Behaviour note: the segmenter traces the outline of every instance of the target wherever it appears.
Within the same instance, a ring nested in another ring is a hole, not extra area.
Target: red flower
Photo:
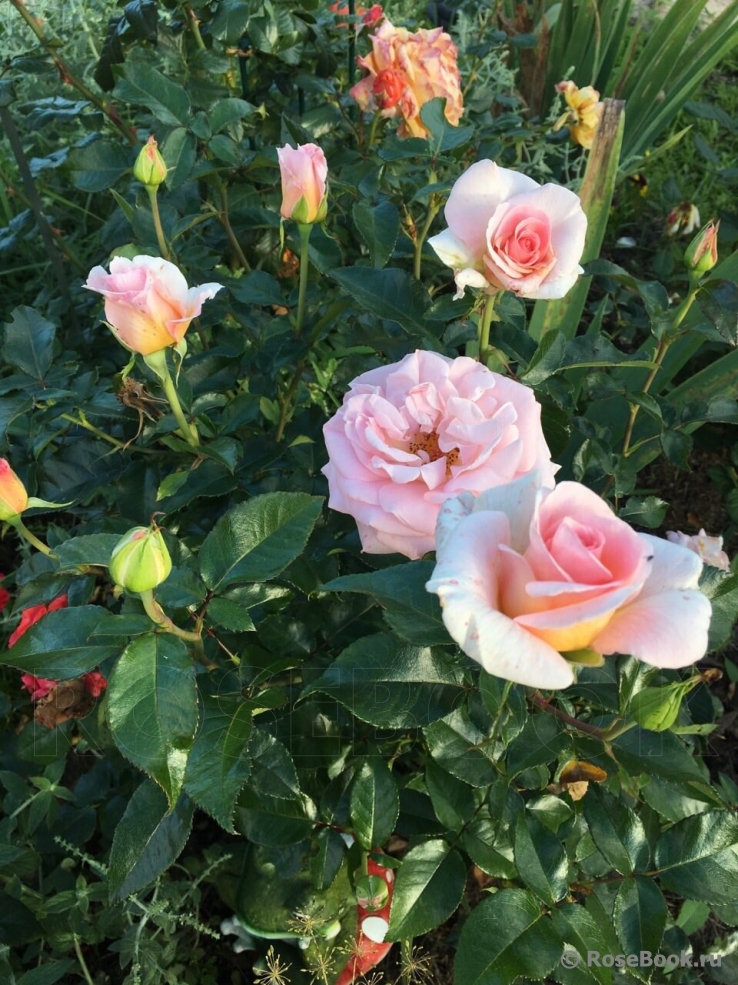
[[[19,625],[11,635],[8,642],[8,648],[12,647],[20,637],[24,635],[27,630],[41,619],[49,612],[67,607],[68,603],[67,595],[65,593],[54,600],[47,605],[40,604],[26,608],[22,611],[21,618]]]
[[[358,978],[365,975],[383,959],[392,947],[392,942],[384,942],[384,938],[389,926],[389,915],[394,887],[394,872],[369,858],[367,862],[367,875],[378,876],[385,881],[388,891],[386,903],[380,910],[369,910],[361,905],[357,905],[357,934],[351,955],[346,965],[336,981],[336,985],[351,985]]]
[[[377,23],[385,16],[381,5],[377,3],[372,6],[362,17],[362,24],[369,26],[373,26]]]
[[[98,671],[94,671],[83,674],[82,677],[89,692],[93,698],[98,698],[107,687],[107,681],[103,675]]]
[[[28,690],[33,701],[37,701],[43,698],[59,683],[55,680],[39,678],[30,674],[23,674],[21,677],[22,686]]]
[[[5,588],[0,587],[0,611],[6,607],[11,598],[10,594]],[[0,573],[0,580],[4,579],[4,574]]]
[[[406,89],[406,77],[400,70],[390,68],[379,71],[373,81],[372,90],[380,109],[391,109],[399,103]]]

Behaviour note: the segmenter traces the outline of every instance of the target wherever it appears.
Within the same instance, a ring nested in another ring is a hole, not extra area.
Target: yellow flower
[[[591,149],[595,133],[603,111],[603,103],[599,101],[600,93],[590,85],[580,89],[572,80],[565,80],[556,85],[557,91],[563,94],[569,110],[557,121],[554,130],[560,129],[562,125],[567,125],[572,139],[586,149]]]

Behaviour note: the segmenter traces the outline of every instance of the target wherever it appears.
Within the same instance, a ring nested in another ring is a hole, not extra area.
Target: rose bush
[[[102,266],[93,267],[84,287],[103,295],[105,299],[105,315],[109,326],[120,343],[130,351],[146,356],[181,343],[192,320],[200,314],[203,301],[214,297],[223,285],[209,282],[198,287],[189,288],[183,274],[176,265],[160,257],[139,255],[131,259],[120,256],[112,258],[109,274]]]
[[[397,363],[372,370],[354,379],[339,411],[323,427],[330,462],[323,469],[330,485],[330,507],[355,517],[365,552],[376,553],[398,552],[415,559],[434,548],[435,521],[443,501],[462,492],[476,493],[537,470],[543,485],[552,486],[555,469],[540,424],[540,407],[531,389],[493,372],[469,357],[449,358],[436,353],[418,350]]]
[[[372,53],[357,59],[359,65],[370,73],[351,89],[350,93],[362,109],[377,112],[388,118],[402,118],[397,134],[402,137],[426,137],[429,133],[419,116],[423,105],[435,97],[446,98],[445,115],[449,123],[457,125],[463,113],[463,100],[457,60],[457,49],[450,36],[440,27],[433,30],[421,29],[413,33],[402,27],[396,27],[386,18],[372,36]]]
[[[493,675],[527,685],[546,689],[566,687],[575,680],[570,663],[560,654],[587,649],[599,654],[625,653],[661,668],[685,667],[705,655],[711,604],[697,588],[702,562],[696,553],[662,539],[633,531],[598,495],[578,483],[562,482],[553,490],[537,490],[534,475],[475,497],[463,495],[445,503],[439,514],[437,536],[437,566],[426,588],[440,597],[445,627],[463,650]]]
[[[454,270],[458,299],[468,286],[491,293],[507,289],[522,297],[546,299],[561,298],[569,291],[582,271],[579,261],[583,252],[587,222],[578,196],[567,188],[550,183],[542,186],[526,175],[501,167],[491,160],[482,160],[469,167],[453,186],[444,211],[448,228],[428,241],[441,260]]]

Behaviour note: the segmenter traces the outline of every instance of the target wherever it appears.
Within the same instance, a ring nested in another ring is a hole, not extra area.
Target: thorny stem
[[[415,243],[414,260],[414,277],[419,280],[421,275],[422,249],[427,235],[430,229],[431,225],[441,206],[440,201],[436,195],[431,195],[425,221],[418,235]],[[437,178],[435,171],[431,170],[429,177],[429,184],[436,184]]]
[[[185,417],[176,389],[169,370],[166,354],[166,349],[144,356],[144,361],[156,374],[160,380],[166,396],[183,437],[194,448],[198,448],[200,443],[198,433],[194,424],[190,424]]]
[[[168,261],[171,259],[171,252],[165,237],[160,214],[157,197],[158,187],[146,185],[146,188],[149,195],[154,225],[158,243],[163,258]]]
[[[201,642],[201,636],[198,632],[194,632],[183,630],[176,626],[154,598],[152,589],[139,594],[146,612],[150,619],[157,625],[166,631],[184,640],[191,642]]]
[[[20,535],[36,548],[47,556],[52,557],[56,557],[49,547],[32,533],[25,525],[20,517],[19,515],[15,518],[8,521],[17,531]]]
[[[191,6],[186,7],[190,22],[190,26],[198,48],[201,50],[207,50],[199,27],[199,20]]]
[[[604,738],[606,732],[598,727],[582,721],[567,714],[554,706],[537,691],[531,696],[531,700],[545,711],[549,712],[561,720],[581,731],[595,736],[599,738]]]

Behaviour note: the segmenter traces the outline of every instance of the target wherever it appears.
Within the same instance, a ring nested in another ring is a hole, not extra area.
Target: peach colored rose
[[[140,255],[133,258],[116,257],[111,260],[109,275],[101,265],[92,269],[84,286],[103,295],[105,299],[105,317],[116,338],[128,350],[145,356],[181,343],[192,319],[200,314],[203,301],[215,296],[223,285],[210,283],[189,289],[182,272],[172,263],[161,258]]]
[[[457,126],[463,113],[463,103],[457,59],[457,49],[451,38],[441,27],[431,30],[421,29],[413,34],[404,28],[397,28],[386,17],[374,35],[370,35],[372,42],[372,52],[356,61],[370,73],[351,89],[350,93],[363,110],[380,111],[384,117],[402,119],[397,135],[401,137],[427,137],[429,133],[419,117],[423,105],[435,97],[446,98],[445,115],[449,123]],[[377,77],[392,78],[392,99],[384,99],[385,84],[376,82]]]
[[[586,149],[591,149],[596,131],[602,115],[604,104],[599,101],[600,93],[591,86],[586,86],[580,89],[572,80],[566,80],[556,84],[556,90],[563,94],[569,110],[557,122],[553,129],[557,130],[564,125],[568,125],[569,132],[572,139]]]
[[[707,535],[703,528],[695,535],[690,536],[680,531],[667,531],[666,536],[669,541],[686,548],[696,553],[704,563],[725,571],[730,571],[730,560],[723,548],[723,537]]]
[[[327,164],[324,153],[320,147],[314,144],[304,144],[294,148],[288,145],[277,149],[281,177],[282,193],[281,215],[285,218],[291,218],[298,222],[308,224],[322,221],[325,217],[327,206],[326,196]]]
[[[340,409],[323,428],[330,462],[323,469],[330,485],[329,507],[355,517],[364,550],[369,553],[400,553],[414,560],[433,549],[436,518],[443,502],[463,491],[476,493],[537,470],[544,485],[553,486],[554,469],[540,424],[541,409],[532,390],[466,357],[451,359],[436,353],[418,350],[397,363],[369,371],[354,379]]]
[[[5,458],[0,458],[0,521],[6,521],[15,517],[22,513],[28,507],[28,495],[24,486]]]
[[[593,492],[575,482],[562,482],[553,491],[536,489],[533,475],[474,497],[464,494],[442,505],[437,530],[437,565],[426,589],[439,595],[446,627],[461,649],[491,674],[529,686],[551,689],[565,687],[573,682],[572,665],[561,654],[588,648],[598,654],[624,653],[660,667],[683,667],[701,658],[706,651],[711,605],[697,587],[702,564],[696,553],[661,539],[634,531]]]
[[[579,261],[583,252],[587,222],[578,196],[565,187],[552,184],[541,185],[525,175],[498,166],[490,160],[482,160],[469,167],[454,184],[444,211],[448,228],[428,241],[442,261],[454,270],[458,299],[468,286],[492,293],[504,289],[526,298],[554,299],[564,297],[582,271]]]

